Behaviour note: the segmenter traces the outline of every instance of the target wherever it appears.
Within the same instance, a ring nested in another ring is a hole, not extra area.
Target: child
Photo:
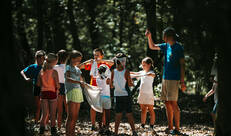
[[[83,79],[81,75],[82,71],[81,73],[80,69],[76,66],[81,63],[82,55],[79,51],[73,50],[70,54],[68,65],[66,66],[65,75],[65,88],[67,93],[66,94],[68,109],[68,115],[66,125],[66,135],[69,136],[74,136],[75,130],[75,125],[78,118],[78,115],[80,107],[80,103],[83,102],[83,98],[81,86],[79,85],[83,85]]]
[[[215,65],[214,65],[211,72],[211,75],[214,76],[213,81],[212,79],[213,84],[212,89],[204,96],[203,101],[206,102],[207,98],[213,94],[214,94],[214,103],[215,103],[212,111],[211,114],[214,124],[215,126],[216,115],[216,111],[218,103],[217,89],[218,85],[218,80],[217,69]]]
[[[41,99],[42,115],[42,119],[40,123],[40,134],[44,134],[45,126],[47,119],[48,115],[50,117],[51,123],[51,133],[52,135],[56,135],[57,134],[55,125],[56,127],[56,117],[57,99],[57,94],[58,90],[60,87],[59,83],[58,72],[52,68],[57,64],[57,61],[58,57],[54,54],[53,53],[49,53],[46,57],[46,59],[44,62],[43,67],[39,74],[38,79],[37,85],[41,87]]]
[[[58,98],[57,113],[57,117],[58,129],[61,129],[62,117],[63,109],[63,105],[64,103],[65,110],[67,113],[67,108],[65,92],[64,79],[64,74],[66,62],[68,57],[68,53],[64,50],[59,50],[57,54],[58,55],[59,65],[56,65],[54,68],[58,73],[60,86]]]
[[[104,54],[103,50],[98,48],[97,48],[93,50],[94,58],[95,59],[91,59],[86,61],[82,63],[78,66],[81,69],[90,70],[90,74],[91,78],[90,85],[97,86],[96,79],[98,75],[98,69],[100,65],[104,64],[108,66],[110,68],[114,63],[113,61],[107,60],[103,60]],[[92,126],[91,130],[96,130],[95,125],[96,115],[96,111],[92,108],[91,107],[90,112]],[[99,123],[99,127],[101,127],[101,123]],[[103,121],[104,123],[105,125],[105,120]]]
[[[45,51],[41,50],[40,50],[35,53],[35,64],[33,64],[27,67],[23,70],[21,71],[21,75],[23,76],[26,81],[32,81],[33,85],[33,93],[35,100],[36,107],[35,118],[35,123],[37,124],[39,120],[40,116],[40,87],[36,85],[37,83],[37,78],[39,73],[42,68],[42,65],[44,61],[45,57]]]
[[[132,111],[132,103],[131,99],[129,95],[129,86],[133,86],[132,80],[131,79],[129,69],[128,71],[125,67],[126,61],[126,56],[122,53],[118,53],[115,58],[116,64],[116,69],[113,70],[111,74],[111,88],[115,88],[114,93],[114,94],[116,101],[115,112],[116,110],[115,125],[115,132],[116,136],[118,133],[118,129],[122,115],[123,112],[126,112],[126,115],[128,119],[128,121],[132,129],[133,135],[137,136],[136,135],[138,134],[135,131],[134,121]]]
[[[164,43],[158,44],[154,43],[152,39],[151,33],[147,30],[145,34],[148,38],[149,48],[152,50],[160,50],[163,52],[164,56],[162,83],[161,95],[160,99],[164,101],[166,109],[166,113],[168,122],[168,128],[165,130],[166,134],[179,135],[183,135],[180,131],[180,109],[178,105],[178,101],[179,85],[180,84],[182,93],[186,90],[186,86],[184,80],[185,72],[185,68],[184,51],[183,47],[177,40],[178,35],[176,33],[175,29],[171,27],[167,27],[167,28],[163,30],[163,37]],[[173,129],[173,118],[174,120],[175,129]]]
[[[142,66],[143,70],[139,72],[131,72],[131,74],[137,75],[141,75],[141,80],[140,89],[138,97],[138,103],[140,104],[141,112],[141,124],[142,128],[144,128],[146,119],[147,111],[148,110],[150,114],[150,125],[151,129],[155,132],[153,128],[153,127],[155,120],[155,113],[153,109],[154,103],[154,97],[153,90],[153,86],[152,86],[155,75],[156,74],[152,71],[153,67],[153,60],[149,57],[147,57],[142,60]]]
[[[110,95],[110,84],[109,86],[110,82],[111,74],[109,67],[106,65],[102,64],[98,69],[98,73],[99,73],[98,77],[96,78],[96,82],[101,91],[101,104],[103,108],[103,113],[105,116],[105,130],[103,129],[100,130],[100,133],[103,133],[104,130],[105,134],[109,135],[110,133],[109,129],[110,117],[111,102]],[[102,114],[101,115],[102,117]]]

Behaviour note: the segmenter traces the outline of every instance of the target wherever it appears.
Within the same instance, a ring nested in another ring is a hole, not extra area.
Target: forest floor
[[[209,101],[205,103],[202,100],[203,96],[199,95],[191,95],[180,93],[179,95],[179,99],[178,103],[181,110],[181,132],[186,136],[212,136],[214,131],[213,124],[210,114],[211,110],[212,110],[213,104],[212,98],[207,100]],[[89,108],[88,104],[85,101],[81,106],[79,115],[79,119],[76,125],[76,135],[80,136],[99,135],[98,131],[91,131],[91,126]],[[164,131],[167,127],[167,122],[164,105],[161,101],[156,101],[155,105],[155,109],[156,119],[154,127],[155,130],[159,136],[164,136],[166,135]],[[135,125],[137,132],[139,136],[148,136],[152,135],[152,131],[149,128],[149,118],[148,120],[149,114],[147,117],[147,122],[145,128],[146,129],[142,129],[140,125],[140,110],[139,105],[135,104],[133,106],[133,115],[135,119]],[[26,135],[39,135],[39,125],[34,125],[33,121],[32,116],[25,117],[25,129]],[[122,136],[131,135],[130,127],[125,116],[124,115],[119,128],[119,134]],[[111,117],[110,130],[114,133],[114,119],[115,115],[114,110],[111,110]],[[65,125],[63,120],[63,124],[61,130],[59,134],[65,136]],[[45,135],[49,136],[51,132],[46,130]]]

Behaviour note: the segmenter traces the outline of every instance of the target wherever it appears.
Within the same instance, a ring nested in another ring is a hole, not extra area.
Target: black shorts
[[[40,96],[41,88],[39,86],[35,85],[33,85],[33,95],[36,96]]]
[[[132,113],[132,102],[130,97],[128,96],[117,96],[115,97],[116,99],[115,109],[116,113],[120,113],[124,112],[128,113]]]
[[[64,83],[60,83],[59,95],[65,95],[65,87]]]

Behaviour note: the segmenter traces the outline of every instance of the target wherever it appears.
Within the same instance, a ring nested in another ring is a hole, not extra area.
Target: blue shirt
[[[65,74],[67,71],[70,71],[70,77],[71,79],[76,81],[80,81],[80,78],[82,73],[80,69],[76,66],[75,67],[68,65],[67,65],[65,70]],[[66,92],[70,91],[75,88],[80,88],[80,84],[76,83],[74,83],[68,82],[65,78],[65,86]]]
[[[33,86],[34,84],[35,86],[37,82],[37,78],[41,69],[42,69],[42,66],[40,66],[37,64],[32,64],[30,65],[23,70],[23,71],[28,78],[32,79]]]
[[[164,62],[163,75],[163,79],[170,80],[180,80],[180,59],[183,58],[184,58],[184,50],[182,46],[177,42],[171,46],[170,44],[166,43],[159,44],[159,46],[161,50],[164,54]]]

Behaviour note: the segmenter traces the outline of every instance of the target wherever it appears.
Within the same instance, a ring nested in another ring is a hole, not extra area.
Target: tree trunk
[[[62,26],[63,14],[64,9],[63,9],[58,5],[60,5],[59,1],[53,1],[52,6],[52,13],[53,17],[52,24],[53,32],[52,30],[53,35],[54,51],[56,52],[60,50],[61,49],[66,49],[66,44],[64,30]]]
[[[100,38],[99,31],[97,27],[96,28],[97,24],[96,20],[97,12],[95,11],[97,6],[97,5],[99,1],[95,0],[94,1],[90,0],[86,0],[87,10],[88,14],[90,18],[90,20],[88,22],[88,28],[91,40],[92,48],[92,49],[99,48],[101,38],[100,40]]]
[[[67,7],[68,5],[68,10],[67,10],[69,17],[70,23],[69,30],[71,31],[72,37],[74,41],[73,44],[73,48],[78,50],[78,51],[82,52],[81,45],[81,43],[79,39],[78,30],[75,19],[73,11],[73,0],[68,0],[68,4]]]
[[[4,30],[4,34],[1,37],[1,42],[0,51],[1,49],[0,57],[2,65],[0,73],[1,77],[0,84],[1,95],[0,102],[1,111],[0,109],[1,119],[1,133],[7,134],[9,136],[21,136],[25,135],[24,130],[25,130],[24,125],[24,104],[25,98],[23,98],[24,91],[22,85],[23,85],[23,81],[20,77],[20,67],[18,67],[19,63],[19,57],[17,56],[18,52],[17,47],[18,46],[12,45],[18,41],[13,42],[12,20],[11,15],[12,4],[10,0],[1,0],[0,3],[1,4],[0,13],[2,18],[1,23],[1,30]]]
[[[37,0],[37,23],[38,21],[37,28],[38,35],[37,42],[38,40],[37,45],[37,49],[39,50],[43,49],[44,39],[43,32],[44,34],[44,21],[43,16],[44,12],[43,10],[44,0]]]
[[[18,40],[20,40],[20,44],[22,48],[26,53],[26,55],[18,56],[20,57],[24,57],[22,58],[23,60],[23,64],[20,65],[25,66],[26,66],[32,63],[33,56],[31,52],[30,47],[28,43],[24,26],[25,21],[23,17],[22,6],[23,2],[22,0],[18,0],[17,2],[16,0],[16,9],[15,9],[17,13],[17,32],[20,39]]]
[[[123,3],[120,2],[119,6],[120,4],[120,10],[119,15],[120,19],[119,26],[119,47],[122,47],[123,42],[123,38],[124,34],[123,36],[124,22],[124,14]]]

